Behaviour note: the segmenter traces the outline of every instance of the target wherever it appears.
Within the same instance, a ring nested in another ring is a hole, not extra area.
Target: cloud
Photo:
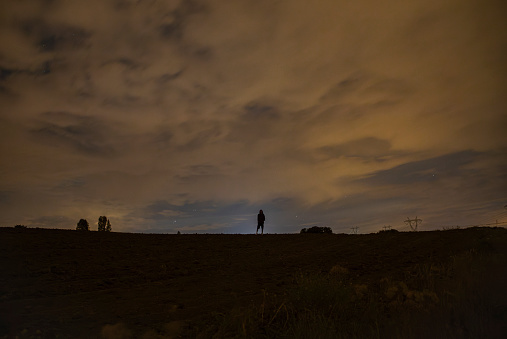
[[[0,61],[0,143],[2,147],[0,191],[9,192],[9,199],[0,199],[0,210],[9,223],[24,212],[28,221],[47,215],[63,215],[73,219],[91,214],[113,216],[126,229],[173,227],[173,216],[186,219],[186,227],[220,225],[222,230],[246,227],[231,206],[241,201],[244,214],[282,199],[290,199],[275,218],[279,229],[297,228],[296,211],[312,215],[307,222],[347,225],[356,220],[367,227],[426,205],[425,213],[443,216],[446,207],[460,211],[456,204],[490,206],[501,196],[499,187],[505,187],[505,164],[501,159],[507,144],[504,131],[507,25],[501,14],[505,6],[497,1],[459,0],[398,2],[334,1],[311,3],[304,1],[94,1],[82,3],[58,0],[47,2],[17,2],[2,6]],[[191,216],[174,206],[197,206],[203,210],[213,205],[224,206],[219,215]],[[451,203],[446,192],[467,191]],[[364,214],[364,205],[373,212]]]

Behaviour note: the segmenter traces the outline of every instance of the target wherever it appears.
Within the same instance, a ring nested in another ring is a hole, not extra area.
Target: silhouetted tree
[[[105,216],[100,216],[98,220],[98,231],[105,231],[106,229],[107,217]]]
[[[78,223],[77,222],[77,226],[76,230],[87,231],[89,231],[89,225],[86,219],[80,219]]]
[[[107,232],[111,232],[112,229],[111,224],[109,220],[108,218],[105,231]]]
[[[314,226],[308,229],[304,228],[299,232],[302,234],[311,233],[322,234],[326,233],[327,234],[331,234],[332,232],[331,228],[329,227],[322,227]]]

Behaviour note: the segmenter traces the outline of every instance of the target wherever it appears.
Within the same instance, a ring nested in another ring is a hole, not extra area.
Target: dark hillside
[[[235,306],[261,303],[265,293],[281,295],[294,284],[297,273],[327,273],[337,266],[343,268],[354,283],[376,284],[384,278],[401,279],[425,264],[445,263],[453,256],[471,252],[495,255],[505,261],[507,248],[507,230],[500,228],[479,228],[431,232],[354,235],[316,234],[269,235],[167,235],[85,232],[60,230],[0,228],[0,337],[88,338],[97,337],[106,324],[123,323],[136,337],[151,330],[157,330],[168,324],[182,324],[190,328],[208,318],[211,312],[225,312]],[[499,276],[496,280],[505,285],[505,274],[493,272]]]

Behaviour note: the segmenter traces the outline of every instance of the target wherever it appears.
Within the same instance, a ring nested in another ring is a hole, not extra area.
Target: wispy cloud
[[[295,232],[307,222],[325,224],[338,229],[354,224],[370,231],[415,212],[430,220],[482,221],[497,209],[496,203],[505,197],[506,178],[505,97],[507,24],[502,15],[505,6],[501,2],[472,0],[420,1],[322,1],[316,4],[303,1],[104,1],[72,2],[57,0],[12,2],[0,5],[2,20],[0,27],[0,142],[1,148],[0,211],[3,224],[30,223],[57,215],[70,220],[106,214],[116,220],[117,230],[175,230],[179,227],[207,230],[249,231],[244,217],[264,208],[274,229]],[[191,213],[193,209],[209,210],[200,216]],[[295,220],[295,215],[306,215],[307,221]]]

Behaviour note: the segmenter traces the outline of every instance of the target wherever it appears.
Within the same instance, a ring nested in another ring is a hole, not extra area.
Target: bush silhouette
[[[322,234],[326,233],[327,234],[332,234],[332,231],[330,227],[324,227],[314,226],[308,229],[304,228],[299,232],[302,234],[311,233]]]
[[[382,234],[386,234],[399,233],[399,231],[395,229],[391,229],[387,230],[381,230],[377,233]]]
[[[86,219],[80,219],[78,223],[77,224],[76,230],[87,231],[89,231],[89,225]]]

